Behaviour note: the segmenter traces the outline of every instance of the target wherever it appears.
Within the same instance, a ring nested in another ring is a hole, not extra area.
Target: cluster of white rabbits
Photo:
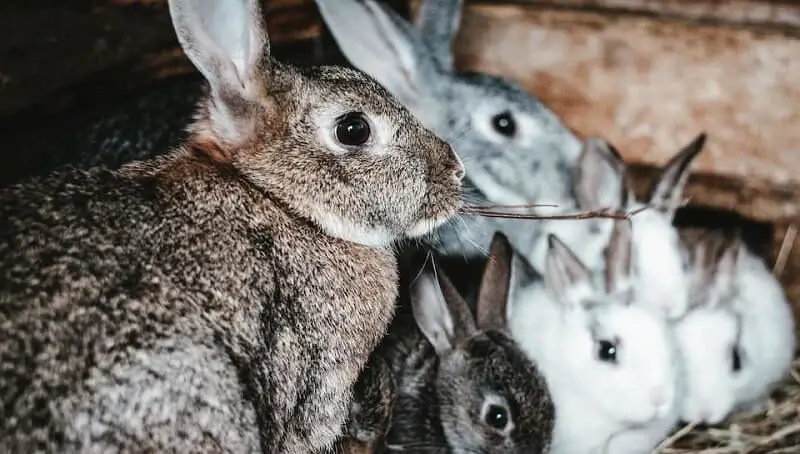
[[[759,405],[787,372],[795,350],[794,319],[781,286],[760,258],[747,249],[738,235],[681,231],[672,224],[692,162],[704,146],[705,134],[699,136],[665,165],[646,200],[637,200],[628,182],[625,164],[615,148],[597,137],[579,142],[544,105],[507,80],[482,74],[461,74],[454,69],[451,47],[460,19],[462,0],[423,0],[413,25],[373,0],[317,0],[322,15],[349,62],[374,77],[440,136],[449,141],[465,163],[467,179],[482,198],[492,204],[557,203],[561,211],[605,209],[638,213],[626,220],[601,219],[536,221],[471,219],[439,229],[434,246],[439,252],[473,256],[487,247],[493,232],[503,232],[516,250],[508,319],[513,337],[544,374],[557,409],[551,452],[561,454],[598,452],[621,453],[648,453],[682,421],[716,424],[735,410]]]

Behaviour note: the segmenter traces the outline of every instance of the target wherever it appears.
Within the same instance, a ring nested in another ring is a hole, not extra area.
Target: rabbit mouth
[[[406,230],[405,235],[410,238],[415,238],[423,236],[430,233],[440,226],[447,222],[456,212],[456,210],[451,210],[454,212],[431,218],[422,219],[413,224],[410,228]]]

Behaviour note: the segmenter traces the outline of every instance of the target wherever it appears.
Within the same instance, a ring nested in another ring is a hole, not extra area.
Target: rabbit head
[[[715,424],[722,422],[735,407],[737,393],[756,371],[751,367],[747,367],[747,352],[742,341],[742,317],[733,303],[736,296],[736,271],[743,246],[738,235],[719,235],[714,232],[707,232],[690,249],[690,272],[692,284],[690,291],[691,310],[675,325],[676,338],[685,364],[687,376],[685,397],[680,410],[682,420]]]
[[[478,200],[499,204],[556,203],[571,206],[571,170],[579,152],[580,142],[547,107],[516,83],[504,78],[482,73],[458,72],[453,64],[452,44],[461,16],[462,0],[423,0],[415,24],[410,24],[386,7],[373,0],[316,0],[323,18],[342,51],[352,64],[372,76],[393,94],[440,137],[449,142],[464,161],[470,188]],[[513,244],[520,244],[529,232],[503,220],[476,221],[509,227],[503,229]],[[485,225],[468,232],[483,248],[487,248],[495,228]],[[470,244],[458,245],[458,235],[435,245],[443,251],[475,251]]]
[[[554,408],[543,378],[532,361],[528,359],[508,334],[506,308],[510,279],[511,246],[503,235],[498,233],[493,238],[490,257],[482,279],[474,318],[467,304],[441,271],[423,273],[412,287],[412,309],[417,325],[438,356],[435,383],[438,408],[446,444],[456,453],[479,452],[494,453],[547,452],[554,422]]]
[[[270,56],[270,44],[257,0],[169,0],[169,7],[180,44],[189,58],[208,82],[208,95],[202,100],[190,129],[187,148],[246,178],[256,190],[265,191],[296,214],[311,220],[329,235],[368,245],[385,246],[398,237],[423,235],[453,215],[459,206],[463,166],[448,144],[435,137],[382,87],[359,71],[337,67],[298,68],[281,64]]]
[[[631,217],[634,261],[638,278],[642,285],[641,301],[649,306],[665,312],[669,318],[675,319],[686,312],[688,301],[682,296],[687,294],[687,285],[683,271],[685,261],[678,232],[673,225],[674,214],[681,203],[690,164],[702,149],[706,136],[702,134],[679,152],[663,167],[653,183],[645,201],[637,201],[629,181],[627,168],[618,151],[604,140],[594,137],[585,140],[575,170],[575,196],[579,209],[583,211],[609,210],[630,211],[648,207]],[[591,219],[545,221],[543,232],[554,234],[574,252],[588,268],[599,271],[604,265],[603,255],[614,221],[610,219],[595,218]],[[533,267],[542,272],[550,246],[543,237],[535,244],[529,260]]]
[[[550,235],[550,249],[545,269],[545,287],[555,302],[557,316],[553,317],[551,329],[554,335],[548,356],[555,377],[564,379],[548,380],[550,386],[564,386],[575,392],[580,392],[587,405],[624,424],[641,424],[667,415],[674,411],[677,397],[677,368],[674,345],[665,319],[636,303],[636,293],[633,287],[631,226],[629,220],[614,222],[607,252],[607,264],[602,285],[598,285],[591,272],[569,248],[555,236]],[[541,302],[525,302],[529,304],[544,304]]]

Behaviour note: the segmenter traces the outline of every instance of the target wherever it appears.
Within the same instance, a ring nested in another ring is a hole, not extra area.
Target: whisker
[[[601,209],[562,214],[546,215],[511,213],[489,210],[476,206],[465,206],[460,210],[463,214],[475,216],[479,216],[491,218],[521,219],[528,220],[575,220],[600,218],[609,219],[626,220],[650,207],[645,206],[629,211],[620,211],[609,209]]]

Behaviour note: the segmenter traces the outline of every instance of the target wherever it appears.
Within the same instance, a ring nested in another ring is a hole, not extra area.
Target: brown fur
[[[271,61],[266,41],[234,44],[256,51],[243,72],[226,58],[232,42],[265,36],[256,1],[170,0],[170,7],[181,44],[209,81],[209,95],[201,106],[188,143],[165,156],[125,166],[119,170],[65,170],[0,191],[4,214],[0,223],[0,394],[0,452],[236,452],[305,453],[330,449],[345,423],[352,387],[390,320],[397,295],[396,261],[390,246],[394,240],[429,230],[458,210],[463,169],[449,147],[426,130],[376,83],[357,71],[330,67],[299,70]],[[374,124],[375,141],[344,151],[325,136],[336,117],[359,110]],[[227,16],[218,10],[244,8],[248,14]]]

